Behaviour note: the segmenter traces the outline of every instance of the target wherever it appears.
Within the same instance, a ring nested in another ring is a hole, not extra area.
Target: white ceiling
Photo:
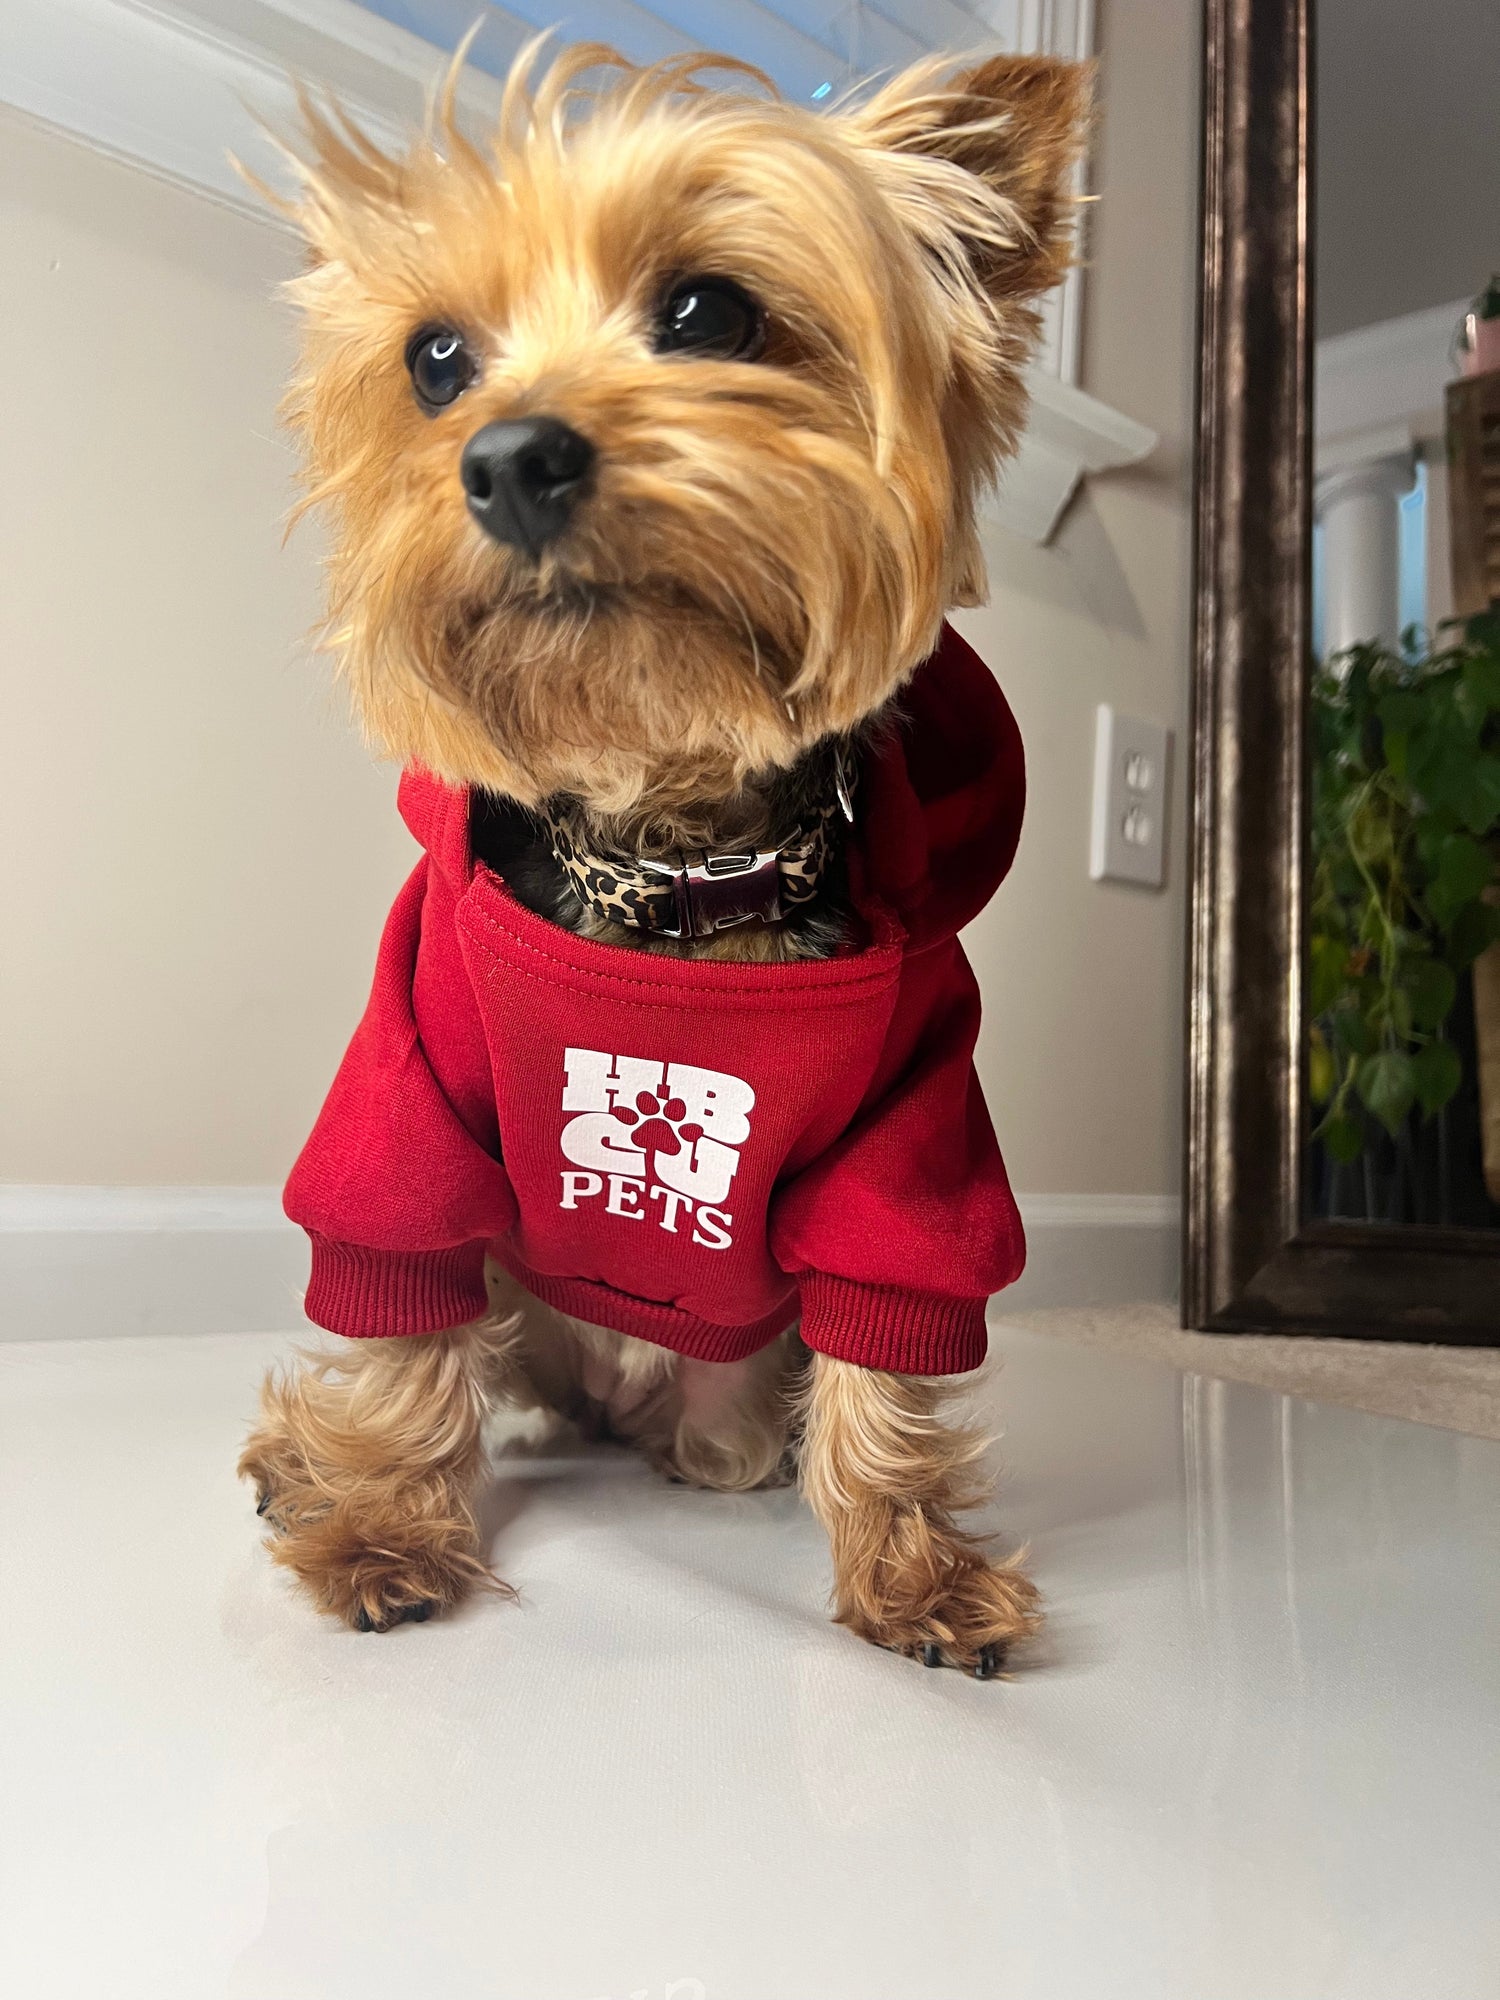
[[[1314,0],[1317,152],[1315,190],[1317,326],[1320,335],[1335,334],[1472,295],[1500,265],[1500,0]]]

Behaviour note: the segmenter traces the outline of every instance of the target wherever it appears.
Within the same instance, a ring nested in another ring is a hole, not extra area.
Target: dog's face
[[[310,497],[332,509],[330,625],[367,730],[388,753],[531,804],[562,790],[616,814],[720,797],[879,708],[932,646],[943,611],[982,586],[973,517],[978,490],[1013,443],[1025,409],[1021,370],[1037,335],[1035,301],[1066,269],[1087,80],[1074,66],[1002,57],[953,82],[930,66],[897,80],[862,108],[825,118],[744,90],[702,91],[681,62],[638,71],[586,48],[559,59],[536,92],[513,76],[494,148],[480,152],[442,115],[432,136],[393,159],[316,111],[298,216],[313,262],[292,288],[305,317],[303,364],[288,406],[309,458]],[[576,79],[609,63],[607,86],[584,93]]]

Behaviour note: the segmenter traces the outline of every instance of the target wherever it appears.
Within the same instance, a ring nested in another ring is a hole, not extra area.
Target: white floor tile
[[[262,1364],[288,1343],[254,1336],[0,1346],[0,1762],[0,1982],[26,2000],[991,2000],[1495,2000],[1500,1972],[1500,1444],[1279,1397],[1006,1329],[998,1397],[1008,1429],[998,1523],[1028,1540],[1054,1615],[1047,1642],[1011,1683],[978,1684],[872,1652],[823,1620],[827,1551],[791,1494],[713,1498],[659,1485],[636,1461],[606,1449],[505,1464],[490,1507],[496,1565],[523,1589],[520,1606],[478,1602],[445,1622],[359,1637],[316,1617],[271,1569],[232,1464]]]

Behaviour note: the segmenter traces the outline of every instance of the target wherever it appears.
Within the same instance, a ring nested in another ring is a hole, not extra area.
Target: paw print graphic
[[[613,1106],[613,1118],[631,1129],[631,1141],[645,1151],[651,1151],[670,1156],[680,1154],[685,1143],[689,1145],[703,1136],[703,1127],[695,1122],[687,1122],[687,1106],[682,1098],[668,1095],[666,1089],[660,1087],[653,1091],[641,1091],[636,1096],[634,1109],[621,1105]]]

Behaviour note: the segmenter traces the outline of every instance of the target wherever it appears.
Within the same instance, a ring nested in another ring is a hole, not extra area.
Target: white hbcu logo
[[[582,1201],[604,1195],[606,1213],[640,1221],[654,1215],[661,1228],[678,1234],[679,1216],[691,1224],[692,1241],[706,1248],[728,1249],[733,1218],[722,1206],[729,1196],[755,1100],[754,1090],[738,1077],[689,1065],[568,1047],[566,1051],[562,1110],[573,1113],[561,1135],[561,1151],[578,1171],[563,1171],[560,1207],[575,1210]]]

